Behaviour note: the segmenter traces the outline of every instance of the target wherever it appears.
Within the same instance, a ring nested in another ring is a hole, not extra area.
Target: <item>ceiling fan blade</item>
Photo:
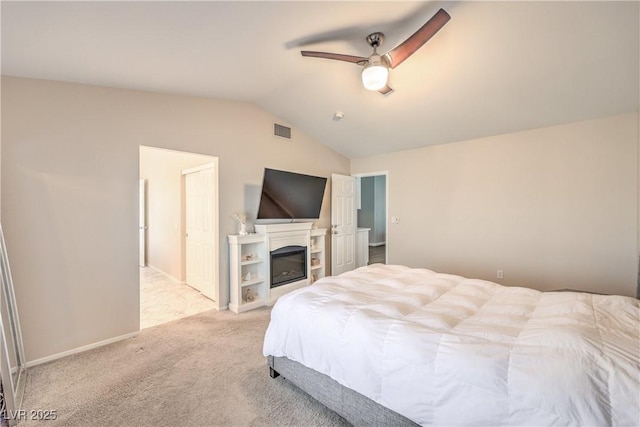
[[[328,59],[344,61],[359,64],[368,61],[368,58],[364,57],[348,55],[332,53],[323,52],[307,51],[301,51],[302,56],[323,58]]]
[[[386,96],[392,93],[393,91],[393,90],[390,86],[386,85],[382,88],[377,91]]]
[[[395,68],[410,56],[429,40],[434,35],[449,21],[451,17],[444,9],[440,9],[435,15],[411,36],[399,45],[387,53],[390,58],[391,68]]]

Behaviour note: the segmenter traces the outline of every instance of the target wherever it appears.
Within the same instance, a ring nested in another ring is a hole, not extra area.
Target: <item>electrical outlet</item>
[[[503,271],[504,270],[497,270],[497,278],[499,279],[503,279],[504,276]]]

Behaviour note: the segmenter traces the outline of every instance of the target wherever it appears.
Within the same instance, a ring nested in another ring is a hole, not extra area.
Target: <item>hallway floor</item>
[[[369,246],[369,265],[376,263],[386,264],[386,245],[381,245],[377,246]]]
[[[210,310],[215,308],[214,302],[186,284],[180,284],[154,269],[149,267],[140,268],[140,330]]]

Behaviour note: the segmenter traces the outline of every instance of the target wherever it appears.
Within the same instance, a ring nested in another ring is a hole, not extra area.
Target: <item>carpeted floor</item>
[[[20,426],[298,426],[348,426],[344,420],[280,377],[276,379],[269,378],[266,360],[262,355],[262,344],[270,313],[270,309],[261,309],[237,315],[229,311],[211,311],[143,330],[137,337],[31,368],[28,372],[24,408],[29,419],[32,411],[55,411],[57,419],[45,421],[21,420]]]

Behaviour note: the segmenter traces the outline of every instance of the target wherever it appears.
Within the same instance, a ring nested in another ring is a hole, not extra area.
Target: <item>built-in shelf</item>
[[[267,250],[265,236],[257,234],[235,235],[228,236],[230,251],[230,300],[229,307],[233,312],[238,313],[256,308],[265,304],[268,299],[268,285],[265,280],[267,273],[265,258]],[[248,274],[252,279],[245,280]]]
[[[257,278],[255,279],[247,280],[243,280],[240,285],[242,287],[249,286],[262,283],[265,280],[262,278]]]
[[[238,311],[234,311],[234,312],[239,313],[247,311],[267,305],[267,300],[266,300],[262,298],[259,298],[255,300],[250,302],[243,302],[243,304],[239,307]]]
[[[325,276],[325,241],[326,229],[312,229],[312,223],[289,223],[281,224],[255,225],[257,233],[246,235],[232,235],[228,236],[230,252],[230,300],[229,307],[234,313],[239,313],[257,308],[261,306],[273,304],[279,297],[298,288],[309,285]],[[307,257],[306,261],[308,274],[306,278],[296,282],[274,288],[270,288],[270,252],[289,244],[307,246]],[[243,280],[250,274],[251,280]]]
[[[310,283],[312,283],[326,276],[325,247],[326,229],[315,229],[310,231]],[[318,259],[318,265],[311,265],[311,259]]]

